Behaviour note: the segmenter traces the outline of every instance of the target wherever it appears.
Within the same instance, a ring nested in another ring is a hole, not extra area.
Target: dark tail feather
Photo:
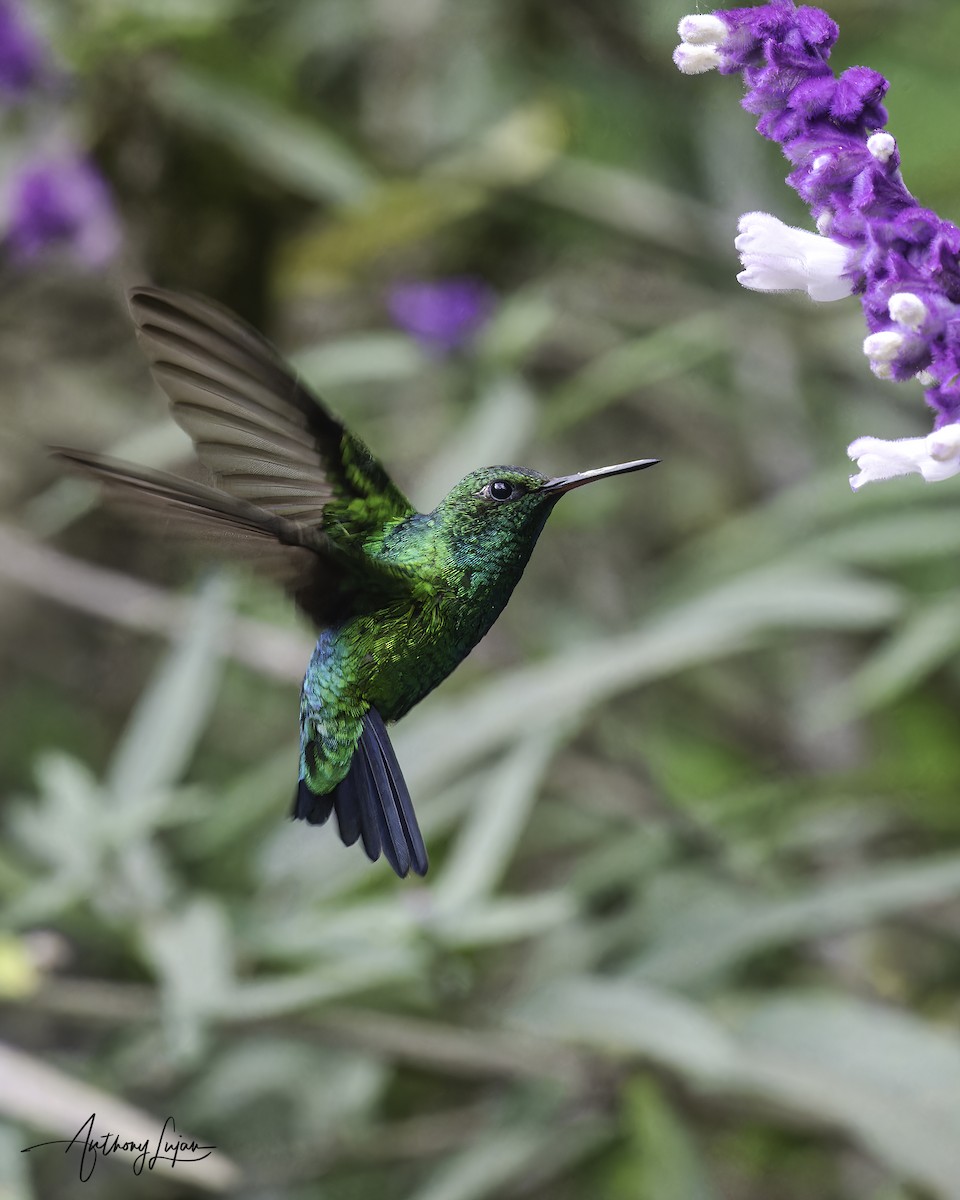
[[[333,795],[316,795],[309,790],[306,780],[301,779],[298,784],[292,814],[294,818],[304,820],[311,824],[322,824],[327,821],[333,809]]]
[[[409,792],[383,722],[378,713],[374,709],[364,730],[369,732],[375,756],[379,756],[381,767],[379,776],[387,785],[382,794],[391,798],[392,804],[384,804],[384,811],[391,828],[395,829],[406,850],[410,865],[416,874],[425,875],[428,868],[428,858]]]
[[[427,855],[408,791],[382,719],[376,710],[370,710],[364,718],[362,732],[347,775],[328,796],[315,796],[310,792],[305,780],[300,780],[293,815],[315,825],[325,822],[333,810],[336,814],[341,840],[349,846],[361,839],[366,853],[371,860],[376,861],[382,852],[398,876],[405,877],[411,869],[417,874],[424,875],[428,867]]]
[[[366,855],[374,862],[380,857],[382,842],[375,782],[372,777],[364,747],[364,733],[361,738],[353,758],[347,775],[337,786],[333,794],[335,810],[337,814],[341,838],[345,844],[353,844],[360,835]],[[406,870],[395,869],[402,876],[407,874]]]
[[[361,835],[361,825],[358,806],[352,800],[347,789],[338,787],[332,795],[333,805],[336,814],[340,837],[343,843],[348,846],[353,845]]]

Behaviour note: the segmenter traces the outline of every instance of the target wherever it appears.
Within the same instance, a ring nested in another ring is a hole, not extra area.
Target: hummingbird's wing
[[[163,472],[126,463],[106,456],[64,447],[50,447],[54,457],[71,467],[93,476],[110,492],[122,498],[126,509],[133,509],[155,523],[161,533],[178,537],[200,536],[227,555],[249,560],[280,582],[285,582],[312,568],[315,552],[325,550],[324,539],[286,519],[231,496],[221,490]]]
[[[217,489],[164,472],[129,464],[105,456],[64,448],[51,448],[55,457],[86,473],[122,499],[125,508],[137,510],[168,536],[201,538],[217,552],[248,563],[283,586],[308,616],[321,625],[329,625],[352,612],[379,605],[404,591],[409,584],[401,571],[370,556],[345,550],[316,526],[306,526]]]
[[[376,709],[369,709],[362,719],[362,728],[346,776],[327,794],[313,792],[307,778],[300,778],[292,815],[313,824],[323,824],[335,811],[341,840],[349,846],[361,839],[367,856],[375,862],[382,852],[398,876],[405,877],[411,869],[422,877],[428,869],[428,859],[408,789],[391,744],[383,721]]]
[[[340,534],[349,542],[390,521],[412,515],[413,508],[366,446],[329,412],[260,334],[223,308],[201,298],[145,287],[132,290],[129,302],[140,342],[156,379],[171,401],[173,416],[194,441],[200,460],[213,474],[218,485],[237,498],[301,525],[318,527],[333,518]]]
[[[319,625],[328,625],[347,613],[375,607],[410,586],[403,572],[362,552],[367,534],[412,514],[413,508],[366,447],[323,407],[264,338],[234,315],[205,299],[149,288],[133,290],[129,301],[139,337],[156,379],[170,399],[174,417],[193,439],[199,458],[214,476],[215,488],[89,454],[60,449],[57,456],[93,474],[129,502],[162,516],[168,531],[207,536],[208,545],[246,561],[283,583],[304,612]]]

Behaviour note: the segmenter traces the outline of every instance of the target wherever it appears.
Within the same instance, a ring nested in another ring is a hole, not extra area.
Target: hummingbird
[[[139,286],[128,296],[137,336],[156,380],[214,482],[209,485],[74,449],[55,448],[55,456],[101,480],[111,491],[160,511],[173,532],[210,537],[227,552],[242,556],[280,581],[319,634],[300,690],[300,771],[291,815],[312,825],[324,824],[335,813],[340,839],[348,846],[360,841],[373,862],[383,854],[398,876],[427,873],[428,859],[409,792],[385,726],[403,716],[448,676],[491,627],[516,587],[548,517],[561,496],[588,483],[647,468],[660,460],[648,458],[552,478],[528,468],[495,465],[470,472],[428,513],[417,512],[362,441],[335,417],[266,340],[237,316],[204,298]]]

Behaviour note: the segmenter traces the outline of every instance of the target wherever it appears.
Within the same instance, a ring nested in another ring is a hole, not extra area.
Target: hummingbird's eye
[[[515,492],[514,486],[506,480],[498,479],[491,482],[484,490],[491,499],[501,502],[509,500],[514,496]]]

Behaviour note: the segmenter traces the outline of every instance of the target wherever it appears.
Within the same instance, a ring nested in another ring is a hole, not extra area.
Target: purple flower
[[[45,51],[42,42],[25,21],[18,5],[11,0],[0,0],[0,92],[10,98],[19,98],[39,81],[45,67]]]
[[[677,67],[689,75],[717,68],[722,73],[741,72],[748,89],[742,106],[758,117],[757,131],[780,144],[793,169],[786,179],[810,207],[818,233],[789,228],[770,214],[750,213],[741,218],[736,244],[745,270],[737,277],[744,286],[762,291],[805,290],[815,300],[827,301],[858,294],[869,330],[863,349],[876,376],[897,381],[918,378],[935,413],[934,434],[890,442],[871,437],[857,439],[847,450],[861,470],[850,480],[854,489],[870,481],[917,471],[930,482],[960,473],[960,229],[920,205],[903,184],[895,138],[885,131],[887,79],[867,67],[851,67],[836,77],[827,62],[840,29],[823,11],[784,0],[764,4],[683,18],[678,29],[683,42],[673,54]]]
[[[92,268],[102,267],[115,255],[120,243],[119,225],[108,187],[95,166],[86,157],[72,154],[36,160],[22,169],[12,182],[9,195],[7,240],[13,257],[21,262],[31,260],[48,251],[62,250],[81,266]]]
[[[488,319],[494,306],[494,293],[484,282],[473,277],[463,276],[436,281],[409,281],[392,285],[387,296],[387,305],[394,322],[412,336],[428,351],[446,353],[466,343]]]

